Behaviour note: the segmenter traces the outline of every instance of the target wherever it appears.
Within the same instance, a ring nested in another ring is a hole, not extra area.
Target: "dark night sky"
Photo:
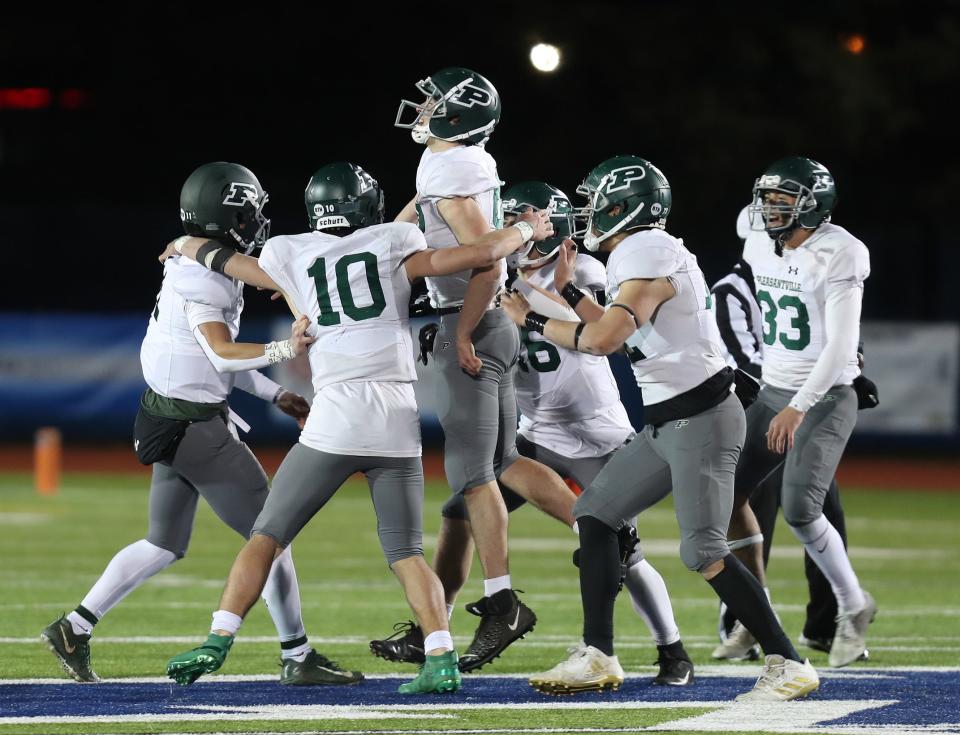
[[[960,277],[953,224],[960,173],[955,118],[943,112],[960,87],[960,5],[955,2],[790,3],[596,2],[588,3],[397,4],[391,13],[370,5],[315,4],[313,10],[270,8],[225,14],[188,7],[105,17],[7,17],[0,27],[0,88],[81,88],[91,95],[84,110],[0,110],[0,236],[9,276],[0,300],[5,309],[130,311],[150,308],[161,277],[154,255],[179,232],[178,197],[181,182],[196,165],[211,160],[234,160],[253,168],[268,191],[275,234],[305,229],[302,190],[312,170],[332,160],[353,160],[370,170],[385,187],[390,216],[413,194],[419,147],[392,124],[401,97],[416,98],[415,81],[446,65],[463,65],[484,73],[502,93],[503,117],[488,147],[507,182],[542,177],[571,194],[589,168],[614,153],[637,153],[655,162],[671,180],[675,200],[669,228],[698,255],[709,279],[718,278],[740,253],[733,223],[763,165],[778,157],[802,152],[824,162],[837,178],[841,201],[834,219],[870,246],[874,269],[866,291],[865,318],[960,319],[954,285]],[[560,45],[564,64],[554,76],[535,73],[526,56],[538,40]],[[867,45],[859,56],[844,49],[843,38],[862,33]],[[250,313],[271,310],[250,298]]]

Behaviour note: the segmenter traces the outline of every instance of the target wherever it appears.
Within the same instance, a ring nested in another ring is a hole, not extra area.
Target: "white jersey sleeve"
[[[184,301],[184,309],[187,321],[191,330],[197,329],[200,325],[213,322],[227,323],[223,309],[198,302],[188,301]]]
[[[594,293],[603,291],[606,285],[607,278],[605,269],[602,263],[593,257],[582,253],[578,253],[573,276],[573,282],[576,287],[588,289]]]
[[[852,239],[835,253],[830,261],[827,270],[825,291],[828,297],[834,292],[844,290],[848,288],[862,288],[865,281],[870,274],[869,251],[861,242]]]
[[[619,285],[629,280],[642,279],[652,279],[671,276],[681,269],[683,262],[680,250],[671,242],[672,238],[664,233],[650,229],[642,245],[634,246],[623,250],[623,254],[608,266],[608,281]]]
[[[284,263],[289,263],[291,259],[290,243],[287,238],[279,237],[269,238],[262,250],[258,259],[259,266],[282,290],[293,298],[296,289],[290,276],[284,267]]]
[[[178,276],[173,282],[173,290],[185,301],[202,304],[223,310],[233,308],[236,298],[236,290],[235,283],[232,279],[209,270],[194,261],[180,257],[178,264]]]
[[[392,230],[394,238],[394,249],[400,263],[401,263],[411,256],[420,251],[428,249],[427,243],[423,234],[418,227],[410,223],[402,223],[398,222],[392,224]]]

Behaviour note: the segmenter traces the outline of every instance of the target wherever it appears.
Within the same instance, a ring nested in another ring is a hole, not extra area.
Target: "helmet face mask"
[[[544,182],[529,181],[511,185],[502,194],[502,210],[505,218],[518,216],[526,211],[550,210],[550,220],[554,227],[554,235],[537,242],[530,240],[522,250],[513,254],[511,260],[516,260],[516,266],[523,268],[533,268],[545,264],[555,256],[564,240],[573,237],[576,226],[573,206],[564,192]]]
[[[417,88],[426,98],[420,102],[401,99],[394,126],[411,130],[411,135],[418,144],[426,144],[431,137],[450,142],[462,142],[470,144],[484,144],[491,134],[500,117],[500,105],[499,96],[493,85],[480,74],[463,68],[451,67],[440,71],[416,83]],[[408,108],[413,112],[412,120],[410,115]]]
[[[587,199],[587,204],[575,212],[581,225],[574,234],[583,236],[585,247],[592,252],[599,250],[604,241],[617,234],[636,227],[664,228],[672,205],[672,196],[669,183],[660,170],[644,159],[634,156],[616,156],[595,167],[577,189],[577,193]]]
[[[320,231],[342,228],[353,229],[382,223],[384,216],[384,194],[378,182],[367,172],[355,163],[337,162],[321,167],[309,180],[304,193],[304,199],[311,230]]]
[[[215,162],[200,166],[189,175],[181,190],[180,201],[180,216],[186,234],[221,241],[247,254],[264,245],[270,234],[270,220],[262,213],[269,198],[256,177],[250,170],[240,165],[226,162]]]
[[[755,182],[752,191],[752,203],[748,208],[751,230],[766,231],[769,236],[778,241],[788,237],[795,229],[813,230],[825,222],[829,222],[837,200],[835,183],[831,174],[822,164],[805,157],[791,157],[774,162]]]

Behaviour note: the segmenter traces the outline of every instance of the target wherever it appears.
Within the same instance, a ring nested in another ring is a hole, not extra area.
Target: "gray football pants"
[[[766,433],[771,420],[788,405],[795,392],[764,385],[756,402],[747,410],[747,429],[743,452],[736,473],[735,487],[738,496],[749,498],[771,473],[783,465],[783,478],[781,490],[781,504],[786,522],[792,526],[803,526],[816,520],[822,513],[825,498],[835,475],[846,444],[856,423],[857,398],[852,386],[833,386],[822,399],[807,412],[795,435],[794,447],[783,456],[767,449]]]
[[[437,414],[445,435],[444,461],[447,480],[453,492],[458,493],[496,480],[519,456],[516,449],[517,413],[513,374],[518,360],[520,343],[518,329],[501,309],[492,309],[485,313],[472,335],[476,356],[484,363],[478,377],[469,376],[459,366],[456,349],[456,328],[460,314],[445,315],[441,317],[433,354],[443,380],[443,386],[437,400]]]
[[[727,533],[733,505],[734,476],[745,433],[744,411],[738,399],[732,394],[715,407],[685,419],[670,421],[657,428],[647,425],[633,441],[617,451],[592,483],[580,497],[574,509],[577,519],[590,515],[616,531],[635,516],[658,502],[673,490],[675,511],[681,533],[680,556],[685,565],[692,570],[700,570],[728,555]]]
[[[154,463],[149,502],[149,529],[147,540],[154,545],[172,552],[180,559],[186,554],[191,535],[198,499],[201,495],[220,519],[244,538],[248,537],[268,495],[267,475],[249,448],[220,417],[189,425],[171,463]]]
[[[423,471],[421,457],[384,457],[328,454],[298,443],[288,453],[277,472],[262,511],[253,526],[253,532],[271,537],[282,546],[287,546],[316,513],[323,507],[353,473],[364,473],[368,483],[377,518],[377,533],[388,565],[422,553]]]

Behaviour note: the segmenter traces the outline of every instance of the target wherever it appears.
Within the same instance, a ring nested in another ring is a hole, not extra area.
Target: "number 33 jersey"
[[[861,299],[863,285],[870,272],[869,253],[865,245],[842,227],[827,222],[822,225],[797,249],[784,249],[782,257],[776,255],[773,242],[764,231],[752,231],[745,241],[744,258],[753,270],[758,302],[762,311],[763,349],[762,378],[767,383],[780,389],[801,390],[831,336],[827,333],[825,316],[827,302],[851,289],[857,289]],[[859,373],[856,350],[853,346],[834,385],[848,385]]]
[[[521,332],[521,358],[516,376],[517,403],[521,413],[519,433],[530,441],[571,459],[604,456],[623,444],[634,432],[620,398],[616,382],[606,357],[594,356],[561,348],[522,327]],[[595,292],[603,289],[606,279],[604,266],[593,257],[580,253],[577,258],[573,279],[575,286]],[[556,264],[555,260],[547,265],[529,273],[524,280],[552,294],[556,294],[554,279]]]
[[[421,231],[410,223],[389,223],[363,228],[343,237],[317,232],[270,238],[259,257],[260,266],[290,298],[297,309],[311,320],[310,334],[317,338],[308,351],[315,397],[300,442],[328,453],[373,456],[420,456],[419,422],[412,384],[416,377],[408,315],[410,284],[402,264],[407,257],[427,247]]]

